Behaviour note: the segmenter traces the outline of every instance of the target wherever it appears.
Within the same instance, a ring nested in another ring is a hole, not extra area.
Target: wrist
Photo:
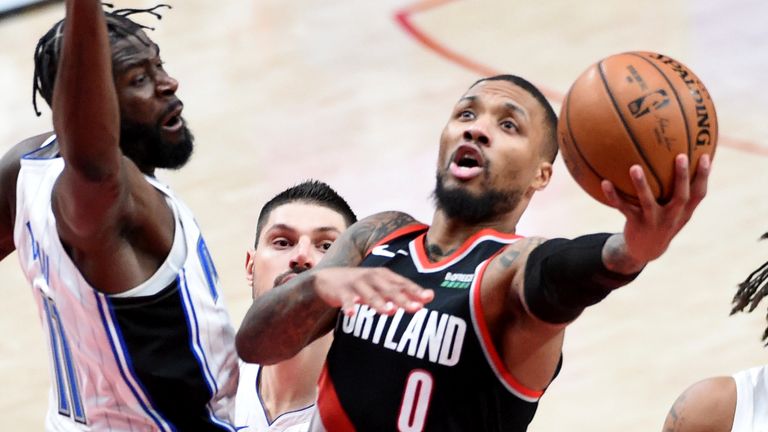
[[[640,272],[645,266],[649,260],[639,257],[630,250],[625,240],[624,234],[618,233],[610,236],[605,243],[602,252],[602,260],[604,265],[607,270],[617,273],[628,275],[634,274]]]

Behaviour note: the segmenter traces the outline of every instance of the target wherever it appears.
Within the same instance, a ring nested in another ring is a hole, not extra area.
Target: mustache
[[[280,274],[276,277],[273,283],[273,287],[275,287],[283,284],[288,277],[293,275],[297,275],[306,271],[310,269],[304,267],[298,266]]]

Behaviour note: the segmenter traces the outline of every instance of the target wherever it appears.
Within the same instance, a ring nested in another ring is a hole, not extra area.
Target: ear
[[[551,162],[545,161],[541,161],[538,166],[536,174],[533,180],[531,185],[532,189],[536,191],[540,191],[544,189],[550,182],[553,170]]]
[[[246,279],[248,282],[249,288],[252,284],[253,279],[254,263],[254,259],[255,249],[249,249],[246,253],[245,269],[246,273]]]

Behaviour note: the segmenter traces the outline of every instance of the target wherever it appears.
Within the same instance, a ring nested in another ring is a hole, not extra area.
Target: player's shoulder
[[[412,224],[417,224],[421,223],[409,214],[399,211],[383,211],[369,216],[362,219],[359,221],[371,224],[384,225],[390,226],[395,229],[404,226]]]
[[[38,149],[53,136],[53,132],[47,132],[42,134],[30,137],[21,141],[9,149],[2,157],[0,163],[3,173],[10,169],[14,169],[18,172],[20,161],[24,156]]]
[[[21,164],[20,162],[23,157],[29,153],[41,147],[53,134],[51,131],[43,134],[37,135],[26,139],[18,143],[8,150],[0,159],[0,189],[4,196],[9,197],[15,196],[16,180],[19,173]]]
[[[664,432],[701,432],[705,431],[718,432],[729,432],[733,424],[737,396],[735,380],[731,377],[722,376],[704,379],[688,387],[675,401],[667,416],[664,427]]]
[[[366,250],[384,239],[396,234],[404,232],[404,230],[411,230],[426,229],[428,226],[420,222],[407,213],[396,211],[388,211],[375,214],[362,219],[349,228],[350,233],[359,245],[364,246],[363,250]]]

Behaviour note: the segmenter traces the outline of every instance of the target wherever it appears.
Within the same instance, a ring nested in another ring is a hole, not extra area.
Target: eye
[[[463,110],[458,113],[457,118],[461,120],[473,120],[475,117],[475,113],[469,110]]]
[[[324,252],[328,250],[329,250],[333,243],[331,240],[325,240],[327,241],[323,241],[318,244],[318,249],[319,249]]]
[[[510,131],[514,132],[518,131],[518,127],[517,124],[510,120],[503,120],[500,124],[501,128]]]
[[[131,85],[135,86],[139,86],[145,83],[147,79],[147,77],[145,74],[141,74],[136,76],[131,80]]]
[[[272,246],[276,249],[280,250],[288,248],[292,246],[292,243],[287,239],[283,237],[278,237],[274,239],[273,239],[271,243]]]

